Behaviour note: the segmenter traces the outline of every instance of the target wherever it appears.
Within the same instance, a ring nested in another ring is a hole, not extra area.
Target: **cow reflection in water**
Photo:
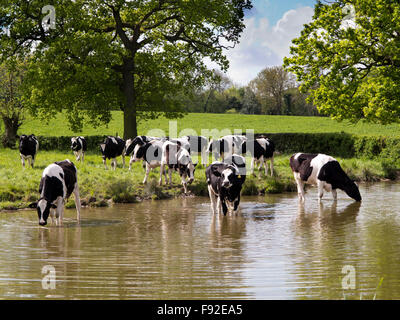
[[[355,222],[360,210],[361,202],[353,202],[344,207],[338,208],[338,202],[334,200],[330,206],[325,205],[321,202],[307,208],[303,202],[299,202],[298,207],[297,226],[300,228],[311,228],[325,233],[327,230],[336,231],[340,229],[344,226]],[[307,232],[310,230],[302,230]]]

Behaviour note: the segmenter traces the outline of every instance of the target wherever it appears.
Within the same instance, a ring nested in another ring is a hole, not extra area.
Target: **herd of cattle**
[[[130,156],[129,166],[130,170],[133,162],[142,161],[145,168],[145,175],[143,183],[147,182],[150,171],[156,167],[160,167],[159,185],[164,174],[165,183],[172,183],[171,175],[174,170],[179,173],[185,194],[187,193],[187,185],[193,182],[196,165],[192,158],[193,154],[201,155],[202,164],[206,166],[210,153],[215,161],[208,165],[205,172],[210,200],[213,213],[235,213],[239,207],[241,190],[246,178],[247,173],[244,155],[249,152],[251,156],[251,164],[250,173],[254,174],[254,165],[259,164],[259,173],[264,165],[266,176],[268,172],[268,160],[270,164],[270,175],[274,173],[273,165],[275,148],[273,141],[264,137],[249,140],[246,136],[238,135],[228,135],[218,139],[209,139],[201,136],[187,136],[175,139],[144,136],[139,136],[125,141],[119,137],[108,136],[100,146],[104,166],[107,170],[106,159],[111,159],[111,168],[115,170],[117,165],[117,157],[121,156],[125,168],[125,157]],[[317,185],[319,200],[323,197],[324,190],[332,193],[334,200],[338,199],[336,189],[340,189],[356,201],[361,201],[361,196],[357,186],[342,169],[337,160],[327,155],[319,154],[296,153],[290,157],[290,166],[297,184],[298,193],[300,201],[304,202],[304,184]],[[74,193],[78,222],[80,215],[80,206],[79,190],[77,180],[77,170],[74,164],[68,160],[50,164],[43,172],[39,188],[40,197],[38,201],[28,206],[37,209],[40,225],[46,225],[49,216],[58,223],[62,223],[64,204],[71,194]],[[23,168],[27,159],[33,168],[35,157],[38,151],[39,143],[34,135],[21,135],[19,149]],[[85,137],[72,137],[71,142],[71,149],[74,153],[77,161],[83,162],[87,146]],[[169,177],[167,181],[167,169]]]

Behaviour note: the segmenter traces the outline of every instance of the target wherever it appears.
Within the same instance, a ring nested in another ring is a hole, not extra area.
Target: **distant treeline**
[[[264,68],[247,86],[241,87],[234,85],[230,79],[222,73],[216,72],[217,81],[204,88],[193,90],[189,93],[182,93],[181,102],[186,112],[207,113],[230,113],[253,114],[278,115],[319,116],[317,108],[306,101],[307,95],[299,91],[299,86],[296,82],[294,76],[286,71],[281,66]]]

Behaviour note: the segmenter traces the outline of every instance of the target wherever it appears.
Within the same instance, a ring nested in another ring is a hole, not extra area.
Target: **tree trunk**
[[[124,133],[123,138],[126,140],[137,136],[137,121],[135,92],[134,81],[134,62],[133,58],[128,59],[124,59],[123,70],[123,78],[125,102],[124,113]]]
[[[3,122],[5,126],[5,132],[3,137],[2,138],[2,143],[4,147],[13,148],[15,148],[17,131],[21,124],[20,124],[18,116],[13,115],[15,116],[11,117],[7,117],[3,116]]]

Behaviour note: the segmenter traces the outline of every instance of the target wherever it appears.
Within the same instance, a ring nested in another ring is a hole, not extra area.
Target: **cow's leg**
[[[30,165],[32,169],[34,166],[34,157],[32,157],[34,156],[30,157],[29,161],[30,159]]]
[[[222,202],[221,200],[221,205],[223,214],[226,215],[228,211],[228,208],[226,203],[224,199]]]
[[[174,171],[170,168],[168,168],[169,181],[169,185],[172,185],[172,171]]]
[[[262,156],[259,160],[258,158],[259,167],[258,165],[258,176],[260,179],[261,175],[261,172],[264,161],[264,159]]]
[[[164,173],[165,169],[165,165],[162,163],[160,167],[160,174],[159,183],[160,187],[162,184],[162,178],[163,174],[165,175],[165,183],[167,184],[167,179],[166,174],[165,174]],[[146,168],[146,175],[148,175],[148,173],[150,170]]]
[[[318,197],[319,201],[321,201],[324,193],[324,184],[326,184],[322,181],[318,180],[317,184],[318,190]]]
[[[214,215],[216,212],[217,197],[214,192],[213,193],[212,186],[210,185],[208,185],[209,196],[210,198],[212,211]]]
[[[251,161],[251,166],[250,170],[252,175],[254,175],[254,168],[255,162],[255,158],[253,157]]]
[[[184,188],[184,192],[186,196],[187,193],[187,184],[186,177],[187,176],[183,175],[181,177],[181,182]]]
[[[263,156],[263,161],[265,176],[269,175],[268,174],[268,159],[264,157]]]
[[[146,184],[148,177],[148,176],[150,172],[150,167],[147,163],[146,161],[146,169],[145,176],[143,182],[143,184]]]
[[[55,218],[55,213],[53,209],[51,209],[50,212],[50,216],[52,221],[52,225],[56,224],[57,226],[57,220]]]
[[[129,166],[129,170],[131,170],[132,164],[134,162],[133,155],[130,157]]]
[[[77,220],[79,224],[80,218],[81,204],[80,199],[79,188],[77,183],[75,183],[74,192],[73,190],[75,200],[75,204],[77,212]]]
[[[302,202],[306,201],[305,200],[304,183],[300,178],[300,177],[296,175],[296,173],[294,174],[297,186],[299,200]]]
[[[84,157],[85,153],[83,151],[82,154],[81,163],[84,163]]]
[[[58,220],[58,224],[60,227],[63,223],[63,219],[64,203],[64,199],[61,197],[59,197],[56,202],[57,208],[55,209],[56,213],[56,219]]]
[[[270,165],[271,177],[273,176],[274,172],[274,157],[271,157],[270,160]]]
[[[220,196],[218,196],[216,205],[217,207],[217,213],[220,214],[221,214],[222,208],[221,204],[221,200]]]
[[[203,166],[207,165],[208,159],[206,150],[202,150],[201,153],[201,161]]]
[[[332,189],[332,194],[334,202],[335,201],[337,201],[337,190],[336,189]]]
[[[123,168],[125,168],[125,157],[126,156],[122,155],[122,160]]]
[[[113,170],[116,170],[117,166],[117,162],[116,158],[113,158],[112,162],[113,168]]]
[[[25,158],[21,155],[20,155],[23,168],[25,168]]]
[[[238,197],[234,202],[234,213],[236,213],[238,209],[240,202],[240,195],[238,195]]]
[[[106,171],[108,169],[107,166],[106,162],[106,158],[104,156],[103,159],[103,163],[105,167]]]

